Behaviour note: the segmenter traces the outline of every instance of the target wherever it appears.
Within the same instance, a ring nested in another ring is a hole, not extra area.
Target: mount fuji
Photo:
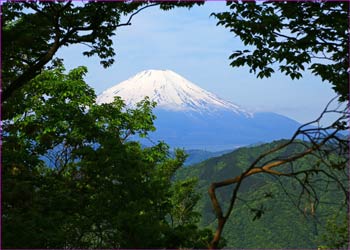
[[[215,151],[221,150],[232,149],[242,146],[262,141],[266,142],[278,139],[290,137],[300,124],[294,120],[278,114],[269,112],[252,113],[233,103],[222,99],[215,95],[197,86],[173,71],[167,70],[147,70],[141,72],[130,78],[102,92],[97,98],[97,104],[113,102],[115,96],[120,96],[125,102],[127,106],[133,106],[147,96],[153,101],[157,102],[157,106],[154,110],[154,114],[158,117],[155,121],[156,131],[150,134],[151,141],[163,140],[172,147],[182,147],[186,149],[203,149]]]

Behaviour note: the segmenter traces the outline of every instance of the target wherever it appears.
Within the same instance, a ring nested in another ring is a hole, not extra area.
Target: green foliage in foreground
[[[121,100],[117,99],[111,104],[95,105],[95,93],[83,80],[87,68],[80,67],[65,74],[62,66],[43,72],[22,90],[23,101],[12,100],[11,110],[6,110],[14,119],[4,121],[2,176],[3,183],[2,214],[2,248],[107,248],[206,247],[212,236],[212,230],[199,230],[196,224],[198,217],[193,208],[199,197],[194,191],[195,180],[172,181],[173,174],[184,164],[185,156],[182,151],[177,151],[174,159],[168,157],[168,147],[163,143],[144,149],[137,143],[128,140],[129,136],[134,135],[146,136],[148,132],[154,130],[152,110],[154,104],[146,99],[134,109],[127,109]]]
[[[226,3],[229,9],[225,12],[212,14],[218,19],[218,24],[228,29],[234,36],[238,36],[246,48],[242,50],[236,50],[230,57],[232,67],[248,66],[251,73],[256,74],[258,78],[270,77],[276,70],[294,79],[302,78],[304,70],[309,70],[314,75],[331,84],[334,91],[340,95],[340,101],[349,101],[349,87],[348,83],[349,75],[348,69],[349,55],[349,34],[348,23],[349,1],[305,1],[295,4],[288,1],[267,1],[256,3],[259,1],[231,1]]]
[[[310,181],[317,183],[315,187],[319,195],[319,203],[314,213],[312,212],[311,203],[307,196],[301,196],[299,209],[295,206],[298,202],[301,189],[297,181],[283,177],[273,177],[263,174],[248,177],[242,184],[238,200],[223,233],[224,237],[227,241],[226,246],[237,248],[316,248],[324,245],[331,248],[340,247],[346,247],[348,242],[348,225],[346,220],[334,220],[334,218],[345,218],[347,212],[344,203],[344,196],[337,185],[324,181],[316,174]],[[228,154],[210,159],[199,164],[178,170],[175,178],[179,180],[197,175],[199,179],[197,188],[199,193],[206,194],[211,182],[221,181],[239,175],[244,170],[261,154],[284,142],[282,140],[254,147],[242,148]],[[217,223],[209,196],[204,194],[195,208],[202,215],[201,225],[216,229]],[[225,188],[223,190],[219,189],[217,193],[220,202],[228,206],[233,187]],[[298,169],[306,168],[316,162],[315,158],[308,156],[293,163],[294,167]],[[300,150],[299,145],[292,145],[278,156],[282,158]],[[346,177],[343,183],[347,183]]]

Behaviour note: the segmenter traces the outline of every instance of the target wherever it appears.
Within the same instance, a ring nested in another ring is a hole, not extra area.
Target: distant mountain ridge
[[[157,106],[154,110],[154,113],[157,117],[155,124],[157,131],[149,135],[153,141],[161,140],[166,142],[172,147],[182,147],[186,149],[202,149],[210,151],[232,150],[238,147],[258,142],[267,142],[272,140],[290,137],[300,124],[293,120],[281,115],[273,113],[250,113],[238,105],[220,98],[214,94],[203,89],[176,73],[170,70],[147,70],[141,72],[130,78],[102,92],[97,98],[97,104],[112,102],[115,96],[120,96],[128,106],[133,106],[147,96],[153,101],[157,102]]]
[[[184,161],[184,166],[190,166],[194,164],[199,163],[203,161],[211,158],[216,157],[223,155],[232,151],[233,150],[228,150],[212,152],[213,151],[201,150],[195,149],[193,150],[186,150],[185,152],[188,156],[186,159],[185,163]]]

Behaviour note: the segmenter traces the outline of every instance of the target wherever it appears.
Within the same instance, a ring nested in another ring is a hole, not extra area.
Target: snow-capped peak
[[[176,73],[170,70],[147,70],[139,73],[125,81],[122,82],[102,92],[97,98],[97,103],[109,103],[113,101],[115,96],[120,96],[128,106],[132,106],[136,103],[142,100],[147,96],[153,101],[157,102],[157,108],[178,111],[214,112],[220,110],[232,111],[246,116],[250,116],[252,115],[238,106],[230,102],[224,100],[192,83]]]

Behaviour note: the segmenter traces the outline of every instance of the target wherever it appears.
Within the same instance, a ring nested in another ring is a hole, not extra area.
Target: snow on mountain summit
[[[176,111],[214,112],[220,110],[232,111],[245,116],[250,116],[252,115],[238,106],[230,102],[224,100],[192,83],[178,74],[170,70],[147,70],[139,73],[125,81],[122,82],[102,92],[97,98],[96,102],[100,104],[103,103],[109,103],[113,101],[115,96],[120,96],[128,106],[132,106],[136,103],[142,100],[147,96],[153,101],[157,102],[157,108]]]
[[[165,141],[169,146],[173,148],[177,147],[189,149],[208,149],[213,151],[231,149],[244,145],[248,145],[260,141],[269,141],[284,138],[289,138],[300,125],[299,123],[284,116],[267,112],[250,114],[238,106],[230,102],[224,100],[192,83],[176,73],[169,70],[147,70],[139,73],[125,81],[106,90],[98,96],[96,102],[100,104],[113,102],[115,96],[120,96],[125,102],[127,106],[132,107],[147,96],[153,101],[157,102],[157,106],[153,111],[157,118],[154,121],[156,131],[150,133],[148,139],[142,140],[142,144],[147,146],[154,145],[149,141]]]

